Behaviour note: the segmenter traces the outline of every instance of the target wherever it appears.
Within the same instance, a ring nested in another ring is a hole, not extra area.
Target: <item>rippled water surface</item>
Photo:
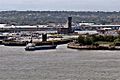
[[[120,80],[120,51],[93,51],[85,51],[69,49],[66,48],[66,45],[60,45],[54,50],[49,50],[31,51],[32,52],[26,51],[25,52],[24,47],[14,47],[0,46],[0,80]]]

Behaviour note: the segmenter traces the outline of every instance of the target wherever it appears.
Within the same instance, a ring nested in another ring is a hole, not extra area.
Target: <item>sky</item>
[[[27,11],[25,10],[40,11],[48,11],[46,10],[53,11],[67,11],[65,10],[70,11],[120,11],[120,0],[0,0],[0,11],[13,10],[23,11],[23,10]]]

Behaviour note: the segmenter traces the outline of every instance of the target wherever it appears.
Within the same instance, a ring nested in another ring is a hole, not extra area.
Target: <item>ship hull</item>
[[[28,51],[41,50],[54,49],[56,49],[57,45],[43,45],[41,46],[30,47],[26,47],[25,50]]]

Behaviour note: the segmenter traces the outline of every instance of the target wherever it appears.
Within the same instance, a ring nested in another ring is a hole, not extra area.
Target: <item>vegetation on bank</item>
[[[68,22],[67,21],[67,17],[69,16],[73,17],[73,20],[71,20],[75,23],[84,22],[91,22],[97,24],[120,24],[120,12],[105,12],[99,11],[95,12],[85,11],[77,11],[79,12],[75,11],[0,11],[0,23],[2,23],[12,25],[12,24],[17,25],[36,25],[43,24],[54,23],[59,24]]]
[[[77,40],[79,44],[84,45],[103,45],[116,46],[120,46],[120,36],[116,36],[104,35],[105,36],[101,35],[79,35],[78,39]]]

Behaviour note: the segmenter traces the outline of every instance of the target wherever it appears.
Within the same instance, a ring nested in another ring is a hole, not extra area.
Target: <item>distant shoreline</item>
[[[10,10],[2,11],[1,9],[0,14],[0,19],[1,17],[0,23],[12,25],[12,24],[15,25],[39,25],[52,23],[59,24],[65,24],[66,22],[67,17],[71,16],[72,18],[73,16],[73,22],[76,23],[86,22],[90,23],[101,24],[119,24],[119,17],[120,11],[64,11],[66,10],[60,11],[49,10],[43,11],[39,11],[35,10],[37,11],[28,10],[24,11],[26,10],[20,11],[14,10]],[[114,16],[116,17],[113,17]]]

